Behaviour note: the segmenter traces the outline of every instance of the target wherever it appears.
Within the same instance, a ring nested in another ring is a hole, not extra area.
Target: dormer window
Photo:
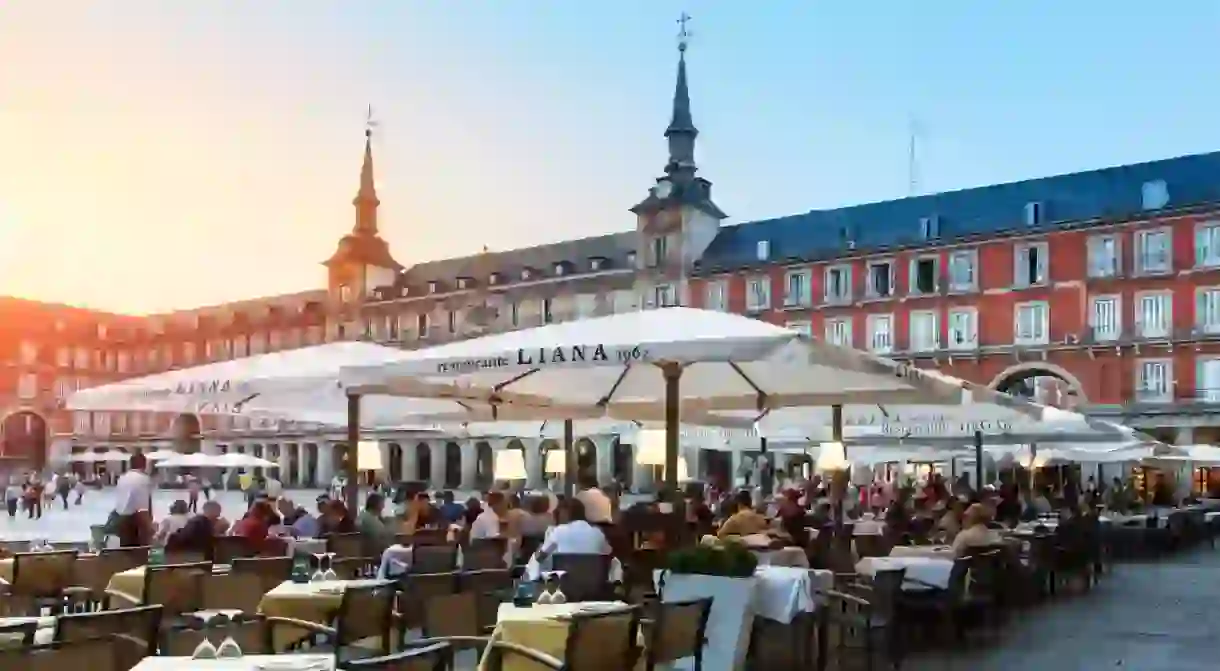
[[[534,273],[534,269],[526,267],[521,270],[521,280],[526,281],[533,279]]]
[[[107,326],[104,324],[97,324],[97,338],[100,340],[105,340],[107,337]]]
[[[495,285],[499,283],[500,279],[499,273],[494,272],[489,275],[488,280],[489,285]]]
[[[428,290],[430,294],[435,294],[438,290],[438,282],[434,281],[429,281],[427,284]]]
[[[554,265],[554,274],[557,276],[561,276],[565,274],[565,264],[561,262]]]
[[[636,253],[633,251],[626,254],[626,261],[628,266],[634,267],[636,263],[637,257]]]
[[[1042,223],[1043,215],[1043,205],[1041,202],[1033,201],[1025,204],[1025,215],[1024,217],[1026,226],[1037,226]]]
[[[457,277],[457,288],[461,290],[465,290],[470,288],[471,284],[471,278],[465,277]]]
[[[410,287],[405,285],[400,287],[399,292],[399,297],[406,297],[410,295]]]
[[[602,257],[591,257],[589,260],[589,266],[591,271],[599,271],[604,269],[606,259]]]
[[[1146,182],[1142,185],[1142,205],[1144,210],[1151,210],[1163,208],[1169,203],[1169,194],[1166,182],[1163,180],[1154,180]]]

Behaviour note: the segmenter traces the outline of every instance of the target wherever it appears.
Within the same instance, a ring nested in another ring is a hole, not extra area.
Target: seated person
[[[153,544],[158,545],[164,545],[172,534],[184,527],[189,520],[187,502],[183,500],[176,500],[171,506],[167,516],[161,520],[153,540]]]
[[[250,509],[245,516],[234,525],[231,531],[231,535],[246,538],[249,547],[259,554],[265,554],[269,555],[286,553],[287,547],[283,539],[270,535],[270,531],[272,527],[279,524],[280,518],[268,501],[257,501]]]
[[[390,526],[386,524],[382,516],[385,503],[384,496],[375,492],[369,494],[366,501],[365,509],[360,513],[356,525],[357,529],[365,538],[365,544],[378,548],[383,548],[393,544],[395,532]]]
[[[752,494],[747,490],[742,490],[736,494],[735,499],[737,506],[737,511],[730,516],[721,526],[716,535],[720,538],[725,538],[731,536],[744,536],[766,532],[771,526],[770,520],[765,516],[755,511],[752,506]]]
[[[564,501],[562,514],[566,521],[550,529],[535,555],[540,563],[555,554],[611,554],[611,547],[601,528],[590,523],[586,518],[586,512],[583,504],[578,498],[571,498]]]
[[[502,524],[506,519],[508,509],[507,500],[503,492],[493,491],[487,495],[487,504],[470,526],[470,540],[489,538],[496,538],[502,536]]]
[[[213,543],[215,538],[225,534],[229,525],[221,516],[221,505],[215,501],[206,501],[202,508],[202,513],[190,518],[183,527],[172,533],[166,538],[166,550],[170,552],[187,552],[200,554],[207,560],[213,560]]]
[[[357,530],[355,524],[343,502],[333,499],[327,499],[325,503],[320,505],[322,512],[318,521],[318,532],[317,537],[321,538],[331,533],[351,533]]]
[[[998,545],[1003,542],[1003,538],[994,530],[987,526],[992,518],[991,510],[983,504],[973,504],[968,507],[963,515],[962,529],[955,537],[951,545],[955,557],[961,557],[969,555],[974,548]]]

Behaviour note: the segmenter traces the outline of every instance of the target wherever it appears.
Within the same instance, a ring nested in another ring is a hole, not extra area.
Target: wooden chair
[[[405,574],[399,578],[400,593],[397,597],[397,609],[405,629],[413,629],[422,627],[424,622],[424,610],[426,602],[432,597],[453,594],[459,590],[459,574],[454,572],[427,574]]]
[[[499,569],[505,568],[505,558],[507,551],[507,540],[503,538],[474,539],[462,551],[462,566],[464,570]]]
[[[362,587],[348,587],[344,592],[334,627],[292,618],[276,617],[267,617],[263,619],[271,627],[284,625],[322,636],[325,640],[325,645],[333,650],[338,660],[388,655],[395,643],[393,639],[394,609],[396,589],[394,583],[386,582]]]
[[[192,620],[188,626],[176,628],[165,633],[161,640],[161,655],[169,656],[190,657],[198,645],[206,639],[218,647],[227,638],[231,637],[241,649],[244,655],[263,655],[276,654],[271,645],[270,627],[262,618],[253,617],[236,621],[228,620],[219,623],[212,621],[205,626],[200,620]]]
[[[646,671],[653,671],[658,664],[669,665],[678,660],[694,657],[694,671],[702,671],[703,649],[706,642],[706,629],[713,601],[712,597],[685,601],[656,603],[651,612],[652,619],[642,619],[640,623],[645,635]]]
[[[444,671],[452,667],[452,650],[448,643],[440,642],[424,646],[416,647],[400,652],[385,656],[349,661],[341,665],[341,671]]]
[[[457,558],[458,548],[457,544],[433,545],[417,545],[412,546],[411,561],[409,571],[413,573],[437,573],[453,571],[457,568]]]
[[[294,557],[253,557],[251,558],[234,558],[232,565],[232,573],[251,574],[258,576],[262,586],[262,594],[291,579]]]
[[[612,559],[611,555],[591,554],[578,554],[556,553],[551,558],[552,570],[565,572],[560,579],[560,587],[569,602],[613,600],[612,586],[609,581],[609,573]]]
[[[79,671],[83,669],[90,671],[128,671],[138,665],[141,660],[152,652],[145,642],[122,634],[106,637],[13,648],[0,650],[0,669],[19,669],[23,671]]]
[[[359,557],[367,556],[364,536],[358,532],[332,533],[326,537],[327,552],[334,553],[336,558]]]
[[[44,607],[55,613],[63,612],[67,598],[89,595],[89,587],[75,586],[77,550],[19,553],[13,557],[12,580],[5,598],[8,613],[20,615],[38,615]]]
[[[233,571],[228,573],[205,575],[203,579],[202,607],[208,610],[226,610],[235,609],[250,615],[258,613],[261,600],[265,592],[263,579],[258,573]]]
[[[512,572],[508,569],[486,569],[474,571],[466,571],[459,574],[460,591],[476,593],[478,603],[478,617],[479,631],[484,632],[496,624],[499,605],[512,599],[514,583]]]
[[[151,605],[158,604],[164,607],[162,623],[175,621],[183,614],[197,611],[202,608],[204,580],[212,575],[212,564],[207,562],[186,564],[150,566],[145,568],[143,591],[139,605]],[[127,599],[129,595],[120,595]]]
[[[579,614],[571,616],[569,632],[565,645],[564,668],[573,671],[620,671],[634,668],[640,653],[638,637],[641,609],[634,606],[624,610],[592,614]]]
[[[164,609],[159,604],[85,613],[63,615],[57,618],[53,640],[59,642],[84,641],[119,634],[124,634],[146,642],[152,648],[157,640]]]
[[[257,552],[248,539],[242,536],[218,536],[213,539],[212,559],[215,564],[232,564],[236,558],[248,558],[256,556]]]

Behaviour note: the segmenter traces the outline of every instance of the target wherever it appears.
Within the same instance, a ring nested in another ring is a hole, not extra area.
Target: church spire
[[[687,181],[693,177],[697,168],[694,157],[695,141],[699,132],[693,123],[687,77],[685,55],[691,34],[686,26],[691,18],[687,13],[683,12],[678,22],[680,26],[678,38],[679,62],[674,94],[671,120],[665,132],[668,142],[669,156],[665,171],[669,176],[677,181]]]
[[[380,202],[377,196],[374,175],[374,167],[371,143],[372,132],[376,125],[372,113],[371,105],[368,110],[365,133],[366,138],[358,192],[353,201],[356,211],[356,221],[352,233],[367,235],[377,235],[378,231],[377,222],[377,213]]]

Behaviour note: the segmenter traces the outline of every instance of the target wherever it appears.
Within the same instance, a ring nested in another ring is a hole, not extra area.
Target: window
[[[73,413],[74,433],[78,435],[86,435],[90,434],[92,426],[91,417],[91,413],[79,411]]]
[[[673,307],[678,305],[677,295],[675,289],[670,285],[659,285],[654,288],[654,297],[656,307]]]
[[[1136,256],[1135,271],[1140,274],[1154,274],[1170,272],[1172,268],[1171,259],[1170,234],[1168,229],[1157,229],[1136,232]]]
[[[560,276],[564,275],[565,269],[565,264],[561,263],[556,263],[554,266],[554,276]]]
[[[56,351],[56,365],[60,367],[68,367],[71,363],[71,352],[69,348],[65,347],[59,347]]]
[[[398,341],[400,337],[399,322],[399,315],[387,315],[385,318],[385,329],[386,339],[392,342]]]
[[[949,253],[949,287],[951,291],[972,291],[977,289],[977,276],[975,269],[977,262],[977,250],[960,250]]]
[[[602,270],[603,259],[598,257],[593,257],[589,259],[590,269],[592,271],[598,271]]]
[[[978,340],[977,335],[977,311],[972,308],[963,308],[961,309],[951,309],[948,314],[947,328],[948,332],[948,348],[952,350],[963,350],[976,349]]]
[[[447,330],[449,334],[456,334],[458,331],[458,314],[456,310],[447,310]]]
[[[352,301],[352,290],[350,286],[345,284],[343,284],[338,287],[339,291],[340,301],[346,303]]]
[[[185,364],[191,364],[195,361],[197,353],[196,352],[196,346],[194,342],[188,342],[183,343],[183,360]],[[119,365],[122,368],[121,356],[120,354]]]
[[[498,285],[500,277],[498,273],[493,272],[489,274],[488,279],[488,285]]]
[[[1169,336],[1172,325],[1172,295],[1168,293],[1145,293],[1137,295],[1136,327],[1139,336],[1145,338],[1163,338]]]
[[[1195,247],[1196,251],[1195,266],[1204,268],[1220,267],[1220,223],[1214,222],[1208,222],[1199,225],[1196,229]]]
[[[1196,290],[1196,306],[1195,325],[1197,330],[1203,333],[1212,334],[1220,333],[1220,288],[1214,287],[1207,287]]]
[[[1169,203],[1169,194],[1166,182],[1163,180],[1152,180],[1143,184],[1141,192],[1143,209],[1148,210],[1164,208]]]
[[[637,256],[635,252],[628,252],[626,255],[626,264],[630,267],[635,267],[637,260]]]
[[[791,271],[786,274],[785,280],[786,290],[784,301],[785,307],[806,307],[811,305],[811,275],[809,271]]]
[[[1042,223],[1043,215],[1043,203],[1034,201],[1026,203],[1024,211],[1024,221],[1026,226],[1036,226]]]
[[[1043,285],[1047,283],[1048,275],[1047,269],[1048,263],[1048,242],[1017,244],[1015,252],[1014,285],[1019,288]]]
[[[1120,250],[1118,237],[1114,235],[1090,236],[1087,243],[1088,276],[1094,278],[1116,277],[1119,273],[1120,263]]]
[[[844,347],[852,347],[853,345],[851,322],[850,318],[836,318],[827,320],[825,324],[825,339],[828,343]]]
[[[429,337],[430,327],[430,313],[421,313],[416,315],[416,329],[420,338],[425,338]]]
[[[1121,333],[1121,323],[1120,300],[1119,296],[1098,296],[1091,299],[1089,324],[1093,341],[1104,342],[1117,340]]]
[[[520,326],[520,320],[519,305],[516,301],[509,304],[509,309],[510,325],[515,328]]]
[[[926,352],[933,351],[939,348],[939,331],[936,311],[912,311],[909,316],[909,339],[911,352]]]
[[[710,310],[727,311],[728,307],[727,302],[727,287],[725,281],[720,280],[708,282],[705,286],[705,291],[704,308]]]
[[[843,304],[850,303],[852,298],[851,277],[851,265],[839,265],[827,268],[825,272],[825,302],[829,304]]]
[[[920,232],[922,239],[927,240],[938,238],[940,236],[939,227],[939,218],[936,216],[930,216],[920,218]]]
[[[769,309],[771,304],[770,289],[770,277],[766,276],[751,277],[747,281],[746,304],[747,311],[752,312],[756,312]]]
[[[1047,303],[1039,301],[1017,304],[1015,310],[1015,323],[1014,344],[1021,345],[1040,345],[1049,343],[1049,308]]]
[[[1200,358],[1197,363],[1196,383],[1197,395],[1200,400],[1211,402],[1220,401],[1220,358]]]
[[[38,390],[38,379],[36,374],[31,373],[27,373],[21,375],[18,379],[18,386],[17,393],[19,398],[25,400],[33,399],[37,396]]]
[[[39,350],[38,345],[32,341],[24,340],[20,342],[20,360],[22,364],[29,365],[37,363]]]
[[[553,323],[553,313],[552,309],[553,305],[553,300],[549,298],[544,298],[541,303],[541,311],[542,323],[547,324]]]
[[[799,333],[808,337],[812,337],[812,324],[808,321],[795,321],[785,323],[785,328]]]
[[[761,240],[757,242],[756,251],[757,260],[761,261],[765,261],[769,260],[770,252],[769,240]]]
[[[1136,370],[1136,398],[1140,401],[1167,401],[1172,400],[1172,361],[1165,359],[1145,359],[1139,361]]]
[[[868,344],[869,350],[879,353],[888,353],[892,351],[894,346],[893,329],[893,319],[891,315],[875,315],[868,315],[866,322],[869,340]]]
[[[894,292],[894,263],[890,261],[868,262],[867,295],[872,298],[886,298],[892,296]]]
[[[668,254],[667,236],[659,236],[652,239],[650,243],[650,263],[654,266],[660,265],[666,261]]]
[[[938,257],[920,257],[910,260],[909,293],[913,295],[923,295],[936,293],[938,288]]]

